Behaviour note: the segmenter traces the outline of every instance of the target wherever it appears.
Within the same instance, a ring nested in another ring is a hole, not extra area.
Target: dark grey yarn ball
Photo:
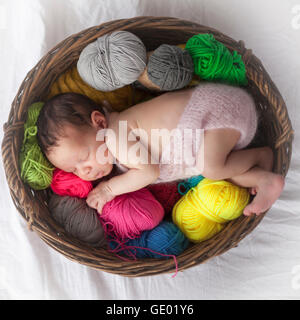
[[[192,58],[188,51],[182,49],[176,46],[171,45],[163,44],[156,49],[150,57],[148,62],[147,71],[149,80],[155,84],[160,87],[161,90],[170,91],[180,89],[184,87],[189,84],[193,77],[194,70],[194,66]]]
[[[84,199],[74,197],[66,196],[60,196],[56,194],[52,194],[50,198],[48,205],[50,211],[56,221],[70,234],[76,238],[91,245],[95,247],[106,247],[106,242],[104,232],[101,224],[98,218],[96,210],[89,207]]]

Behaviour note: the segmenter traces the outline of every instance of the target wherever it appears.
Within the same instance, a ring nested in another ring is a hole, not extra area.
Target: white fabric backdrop
[[[11,103],[20,85],[27,73],[47,51],[66,37],[89,27],[111,20],[146,15],[178,17],[213,27],[238,40],[243,39],[248,47],[259,57],[279,89],[286,102],[295,132],[291,167],[286,180],[286,186],[281,196],[257,228],[235,248],[205,264],[181,272],[173,279],[171,274],[140,278],[126,278],[92,269],[69,260],[46,245],[35,233],[28,231],[26,224],[15,208],[9,194],[3,167],[0,171],[0,299],[269,299],[300,299],[300,189],[299,185],[300,175],[300,119],[299,112],[300,90],[300,0],[255,0],[249,1],[227,0],[139,0],[0,0],[0,82],[1,142],[3,136],[2,125],[7,120]]]

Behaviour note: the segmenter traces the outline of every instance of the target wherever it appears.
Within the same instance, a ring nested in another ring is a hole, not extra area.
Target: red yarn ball
[[[93,186],[91,182],[83,180],[74,174],[72,173],[66,172],[60,169],[56,168],[53,173],[52,181],[50,186],[53,192],[61,196],[71,196],[81,198],[86,198],[89,192],[92,190]]]
[[[164,208],[166,214],[170,213],[172,211],[173,207],[176,203],[176,202],[183,196],[178,193],[177,185],[178,187],[178,182],[169,182],[165,183],[161,183],[149,185],[147,188],[161,204]]]

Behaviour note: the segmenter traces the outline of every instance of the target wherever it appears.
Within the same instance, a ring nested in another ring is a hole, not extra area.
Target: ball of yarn
[[[93,188],[92,182],[83,180],[74,174],[72,173],[66,172],[60,169],[56,168],[53,173],[53,176],[51,184],[51,189],[57,194],[61,196],[69,196],[81,198],[86,198],[88,194]]]
[[[132,83],[137,80],[139,76],[144,70],[146,66],[147,60],[146,48],[141,40],[131,32],[123,31],[117,31],[98,38],[96,41],[86,46],[81,53],[77,65],[78,72],[84,81],[97,90],[106,91],[112,91]]]
[[[139,238],[132,239],[125,242],[124,245],[118,245],[118,243],[114,241],[109,241],[109,246],[116,252],[122,252],[125,256],[129,254],[138,258],[168,258],[173,255],[177,256],[183,252],[187,248],[189,241],[174,223],[165,221],[162,221],[158,226],[151,230],[144,231]]]
[[[243,213],[243,210],[248,203],[250,198],[250,195],[247,189],[235,185],[227,181],[216,181],[205,178],[195,187],[190,189],[174,206],[172,214],[173,221],[180,229],[191,241],[196,242],[207,240],[223,229],[225,223],[238,217]]]
[[[172,45],[163,44],[158,47],[152,54],[149,58],[147,68],[147,72],[149,80],[159,87],[161,90],[168,91],[180,89],[188,85],[191,81],[193,77],[194,71],[194,66],[192,58],[188,51],[182,49],[176,46]]]
[[[148,186],[147,187],[147,188],[154,196],[160,203],[163,207],[166,215],[171,212],[172,212],[172,209],[175,204],[181,197],[181,196],[178,192],[177,188],[178,182],[168,182],[166,183],[162,183],[152,184]]]
[[[121,88],[117,89],[113,91],[107,92],[100,91],[93,88],[83,81],[78,72],[76,65],[68,69],[57,78],[50,88],[50,91],[47,97],[47,100],[61,93],[71,92],[78,93],[82,94],[88,97],[92,100],[97,104],[102,105],[104,100],[108,101],[114,111],[120,112],[134,105],[146,100],[155,97],[149,92],[135,88],[134,89],[131,85],[127,85]]]
[[[51,183],[54,167],[43,154],[38,144],[37,135],[37,128],[36,124],[40,111],[45,103],[41,102],[38,102],[31,105],[28,110],[27,119],[24,125],[24,136],[22,146],[20,151],[19,158],[20,171],[22,180],[30,185],[30,187],[36,190],[40,190],[48,188]]]
[[[112,229],[108,232],[112,232],[114,236],[120,239],[130,239],[139,237],[142,231],[146,230],[150,230],[157,226],[162,220],[164,216],[164,210],[162,206],[146,188],[142,188],[142,189],[132,192],[116,196],[115,198],[104,205],[102,211],[100,218],[106,231],[108,226]]]
[[[105,235],[96,210],[91,208],[87,205],[85,200],[74,197],[66,196],[62,197],[53,193],[50,198],[48,205],[50,211],[53,217],[68,233],[74,237],[91,245],[97,247],[104,247],[106,243]]]
[[[215,80],[228,83],[234,85],[247,85],[246,69],[241,56],[236,51],[230,52],[225,45],[215,39],[212,34],[198,34],[188,39],[185,48],[190,54],[193,60],[194,66],[194,72],[204,80]]]
[[[204,179],[205,178],[201,175],[197,176],[194,176],[190,178],[185,180],[185,181],[179,183],[178,186],[178,193],[182,195],[186,194],[191,188],[195,187],[198,183]]]

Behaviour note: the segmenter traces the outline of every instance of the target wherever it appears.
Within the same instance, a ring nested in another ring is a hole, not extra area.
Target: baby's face
[[[64,130],[66,137],[59,138],[58,143],[59,145],[51,149],[47,156],[50,162],[56,167],[64,171],[73,173],[83,180],[90,181],[94,181],[107,175],[112,171],[113,165],[113,157],[107,148],[103,155],[102,159],[99,159],[99,154],[101,158],[101,152],[97,152],[98,148],[106,142],[102,141],[96,141],[97,129],[93,127],[79,129],[67,124]]]

